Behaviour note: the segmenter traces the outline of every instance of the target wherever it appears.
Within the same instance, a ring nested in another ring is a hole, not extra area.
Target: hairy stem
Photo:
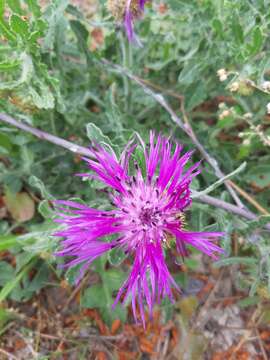
[[[78,145],[61,138],[43,131],[36,128],[34,128],[22,122],[20,122],[8,115],[3,113],[0,113],[0,119],[1,121],[14,126],[18,128],[34,135],[40,139],[48,141],[54,144],[62,147],[67,149],[72,152],[75,153],[86,156],[92,156],[92,152],[88,149],[84,147]]]

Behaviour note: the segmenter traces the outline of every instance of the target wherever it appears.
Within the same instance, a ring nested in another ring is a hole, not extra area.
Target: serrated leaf
[[[113,148],[113,145],[109,137],[104,135],[101,129],[94,124],[92,123],[88,123],[86,126],[87,137],[88,137],[91,142],[94,142],[103,145],[109,145],[109,147]]]
[[[40,82],[38,91],[32,87],[30,87],[28,91],[32,98],[33,103],[35,104],[37,108],[42,109],[53,109],[55,104],[54,96],[53,95],[48,86],[42,82]]]
[[[41,215],[46,219],[47,218],[52,218],[55,214],[55,213],[50,205],[49,201],[47,200],[43,200],[39,203],[38,207],[38,210]]]
[[[29,35],[29,24],[19,16],[15,14],[12,14],[10,18],[10,26],[13,31],[18,34],[23,38],[26,39]]]
[[[87,59],[90,60],[89,56],[88,43],[87,44],[89,34],[88,30],[86,28],[80,21],[76,20],[70,20],[70,24],[71,28],[76,36],[78,41],[78,47],[79,47],[81,51],[85,53]]]
[[[47,190],[44,184],[40,179],[33,175],[29,177],[29,185],[34,187],[38,189],[40,192],[42,197],[48,200],[54,200],[54,198]]]
[[[24,53],[22,53],[19,58],[19,60],[21,64],[21,73],[17,80],[6,82],[4,82],[0,83],[0,90],[6,90],[6,89],[10,90],[18,87],[22,84],[29,81],[32,76],[33,76],[34,70],[32,59],[28,54]]]

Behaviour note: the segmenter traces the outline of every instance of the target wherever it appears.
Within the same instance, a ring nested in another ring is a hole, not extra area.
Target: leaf
[[[258,26],[256,27],[255,27],[252,33],[252,42],[251,44],[247,44],[247,48],[249,55],[254,55],[258,54],[263,44],[264,37],[259,26]]]
[[[251,296],[253,297],[249,297],[239,301],[237,303],[240,308],[244,308],[250,306],[258,304],[260,301],[260,297],[258,296]]]
[[[19,34],[22,38],[26,39],[29,35],[29,24],[19,16],[15,14],[12,14],[10,18],[10,24],[11,28],[15,33]]]
[[[46,218],[50,218],[50,219],[55,216],[55,213],[52,208],[48,200],[42,200],[39,204],[38,206],[38,210],[41,215],[46,219]]]
[[[99,308],[106,307],[107,305],[107,301],[105,296],[104,295],[104,290],[102,286],[100,285],[92,285],[91,287],[85,290],[81,300],[81,306],[87,308]]]
[[[51,2],[49,6],[46,11],[48,14],[46,19],[48,23],[48,29],[46,33],[46,35],[43,42],[43,47],[45,51],[47,51],[52,50],[54,45],[55,39],[57,33],[59,22],[60,24],[63,20],[63,14],[65,10],[68,5],[69,0],[58,0]]]
[[[17,60],[14,60],[10,61],[0,62],[0,71],[7,71],[16,69],[20,66],[20,62]]]
[[[5,38],[11,41],[16,41],[16,36],[14,34],[10,29],[8,24],[2,19],[4,18],[0,18],[0,33],[2,33],[4,37],[7,37]]]
[[[216,18],[212,20],[212,26],[217,34],[221,37],[223,37],[223,27],[222,22],[218,19]]]
[[[76,36],[78,41],[78,46],[81,51],[84,52],[88,61],[90,60],[89,52],[88,47],[88,40],[89,32],[81,22],[77,20],[70,20],[70,24],[71,28]]]
[[[234,257],[230,258],[224,259],[214,262],[213,265],[215,267],[227,266],[236,264],[243,265],[256,265],[257,263],[257,259],[253,258],[243,257]]]
[[[41,10],[37,0],[25,0],[25,1],[27,4],[30,10],[36,18],[40,17],[41,15]]]
[[[16,13],[20,15],[22,15],[22,10],[20,5],[20,1],[18,0],[7,0],[7,2],[11,10],[15,13]]]
[[[29,81],[31,77],[32,77],[34,73],[34,69],[32,61],[32,59],[28,54],[24,53],[22,53],[19,58],[19,60],[21,64],[21,73],[17,80],[5,82],[0,83],[0,90],[6,90],[6,89],[10,90],[16,88],[22,84]],[[1,23],[0,26],[1,28]]]
[[[108,287],[111,292],[118,290],[122,285],[126,277],[126,274],[118,269],[110,269],[106,271],[102,274],[103,282]]]
[[[88,137],[91,142],[94,142],[98,144],[108,146],[112,148],[113,148],[113,145],[111,141],[108,136],[105,136],[99,127],[92,123],[88,123],[86,126],[87,137]]]
[[[250,182],[254,182],[257,186],[264,188],[263,187],[269,186],[270,182],[270,165],[266,164],[257,164],[257,166],[252,167],[247,173],[245,177],[245,180]]]
[[[17,193],[15,194],[9,191],[7,191],[5,196],[3,197],[5,205],[6,205],[8,210],[11,214],[14,219],[19,222],[24,222],[29,220],[32,219],[35,213],[35,207],[34,200],[30,197],[28,193],[24,192]]]
[[[115,247],[115,248],[111,250],[108,254],[108,259],[110,263],[114,266],[119,266],[127,256],[121,248]]]
[[[0,0],[0,17],[3,17],[4,16],[5,4],[5,0]]]
[[[13,267],[7,262],[3,261],[0,261],[0,286],[4,286],[7,282],[12,281],[15,275],[15,271]]]
[[[39,85],[39,89],[35,89],[34,87],[30,87],[28,90],[30,95],[31,95],[33,102],[36,106],[37,108],[42,109],[52,109],[54,108],[55,102],[54,97],[49,87],[45,83],[40,81]]]
[[[45,187],[44,183],[38,178],[36,176],[32,175],[29,179],[29,185],[38,189],[39,190],[42,197],[48,200],[55,200],[55,198],[49,193]]]
[[[177,303],[177,307],[180,309],[181,313],[182,316],[185,322],[189,321],[193,315],[197,308],[199,304],[197,298],[193,296],[189,296],[184,298]]]
[[[19,283],[22,279],[28,272],[32,267],[34,265],[35,259],[34,260],[29,262],[16,276],[15,278],[14,278],[10,281],[1,289],[0,294],[0,304],[3,300],[7,299],[6,298],[10,293]]]
[[[104,259],[99,259],[96,265],[96,269],[100,275],[102,280],[102,284],[98,284],[94,285],[87,289],[85,291],[81,299],[81,306],[88,308],[96,308],[100,309],[102,317],[107,324],[111,324],[115,319],[121,319],[121,321],[125,321],[126,317],[126,308],[118,304],[113,311],[112,309],[113,299],[113,292],[118,290],[126,277],[126,274],[122,272],[118,269],[110,269],[106,271],[104,269]]]
[[[0,238],[0,251],[6,250],[14,247],[19,244],[18,239],[18,237],[14,235],[1,235]]]
[[[239,45],[243,45],[244,41],[244,36],[242,27],[237,16],[234,16],[232,23],[232,29],[235,39],[238,44]]]

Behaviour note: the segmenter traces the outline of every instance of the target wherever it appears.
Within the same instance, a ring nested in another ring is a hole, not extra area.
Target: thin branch
[[[241,208],[238,207],[234,205],[216,198],[206,195],[202,195],[195,200],[197,200],[204,203],[226,210],[226,211],[245,218],[249,220],[258,220],[258,216],[256,215],[252,212],[248,210]],[[264,224],[264,228],[270,231],[270,223],[269,223],[265,225]]]
[[[19,358],[10,353],[5,350],[1,348],[0,349],[0,353],[1,353],[6,356],[7,356],[7,359],[10,360],[19,360]]]
[[[260,212],[264,215],[270,215],[269,211],[268,211],[261,205],[249,194],[237,185],[231,180],[228,180],[228,181],[233,188],[243,197],[249,202]]]
[[[0,121],[12,125],[16,127],[32,134],[43,140],[45,140],[54,144],[65,148],[72,152],[82,155],[92,157],[93,155],[91,151],[86,148],[52,135],[43,131],[36,129],[28,125],[22,123],[14,119],[10,116],[5,114],[0,113]],[[207,195],[203,195],[196,199],[204,203],[226,210],[226,211],[235,215],[239,215],[249,220],[258,220],[258,216],[252,212],[248,210],[238,207],[234,205],[215,198]],[[270,222],[263,227],[270,231]],[[73,150],[76,149],[76,151]]]
[[[184,123],[181,119],[170,106],[166,101],[162,95],[163,94],[158,94],[153,91],[145,85],[145,81],[143,81],[128,70],[105,59],[102,59],[102,63],[112,68],[121,74],[124,74],[142,87],[145,92],[153,98],[170,114],[171,118],[189,137],[205,159],[210,165],[214,169],[215,173],[218,178],[223,178],[224,175],[219,166],[216,160],[207,152],[203,146],[199,141],[196,136],[188,122]],[[244,204],[243,204],[234,190],[228,182],[229,181],[225,181],[224,183],[231,195],[234,200],[239,207],[244,208]]]
[[[32,127],[22,122],[20,122],[14,119],[10,116],[6,114],[2,113],[0,113],[0,120],[6,123],[14,126],[18,128],[34,135],[40,139],[48,141],[54,144],[62,147],[65,148],[74,153],[80,154],[86,156],[93,156],[92,152],[88,149],[86,148],[73,143],[48,133]]]

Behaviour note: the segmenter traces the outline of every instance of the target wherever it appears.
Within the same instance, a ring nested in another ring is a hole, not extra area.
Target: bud
[[[220,81],[222,82],[226,80],[227,80],[228,76],[228,75],[227,71],[223,68],[221,70],[220,68],[217,72],[217,76],[218,76]]]
[[[261,88],[265,91],[270,91],[270,81],[264,81],[261,86]]]
[[[123,25],[124,28],[129,41],[135,43],[141,47],[141,44],[134,31],[134,21],[142,17],[144,11],[145,3],[149,0],[107,0],[107,7],[117,22]]]
[[[246,119],[251,119],[252,117],[252,113],[246,113],[242,116]]]
[[[233,82],[233,83],[229,85],[229,90],[232,92],[237,92],[239,89],[239,83],[237,82]]]
[[[244,96],[248,96],[252,94],[254,90],[253,88],[254,84],[253,82],[247,79],[248,80],[244,80],[240,81],[239,86],[238,92],[239,94]]]
[[[267,114],[270,114],[270,103],[268,103],[266,107],[267,109]]]
[[[219,103],[218,107],[220,108],[218,109],[223,109],[227,106],[226,105],[224,102],[220,102],[222,103]]]
[[[251,138],[247,138],[243,140],[243,145],[245,146],[249,146],[251,142],[250,139]]]
[[[227,110],[221,111],[223,112],[219,115],[219,119],[221,120],[229,116],[230,114],[231,116],[231,111],[226,109]]]

